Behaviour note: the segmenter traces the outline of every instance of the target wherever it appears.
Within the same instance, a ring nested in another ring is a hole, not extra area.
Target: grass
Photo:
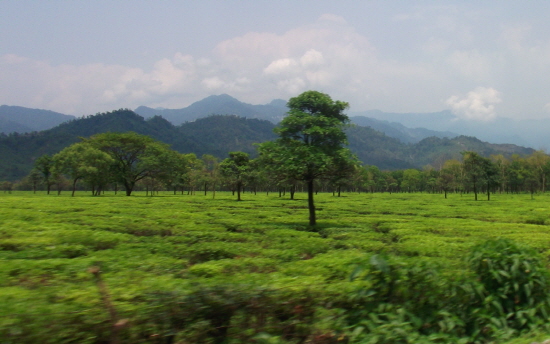
[[[32,321],[40,331],[55,333],[69,331],[73,339],[79,332],[52,326],[52,320],[62,321],[84,315],[88,322],[103,323],[106,317],[93,277],[86,269],[91,266],[100,266],[114,303],[122,316],[133,318],[140,310],[145,296],[161,291],[185,291],[201,286],[236,284],[275,288],[317,289],[329,293],[342,293],[349,289],[348,276],[357,262],[365,260],[374,253],[385,253],[412,259],[419,257],[445,263],[449,274],[464,269],[464,256],[473,245],[491,238],[503,237],[531,246],[547,257],[550,253],[550,195],[537,195],[533,201],[528,194],[495,194],[490,201],[474,201],[471,195],[449,194],[448,199],[438,194],[363,194],[347,193],[340,197],[324,194],[316,195],[319,225],[314,233],[307,225],[307,195],[298,193],[295,201],[273,195],[244,193],[242,203],[229,193],[218,192],[213,200],[211,195],[177,195],[162,193],[152,198],[138,192],[130,197],[108,193],[97,198],[81,191],[71,198],[68,192],[60,196],[26,192],[0,194],[0,330],[8,331],[15,338],[23,323]]]

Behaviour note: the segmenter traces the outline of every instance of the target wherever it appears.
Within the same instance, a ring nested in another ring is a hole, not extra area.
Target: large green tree
[[[111,172],[114,179],[125,187],[126,195],[130,196],[136,183],[146,177],[155,177],[161,173],[163,166],[161,157],[172,156],[168,145],[155,140],[150,137],[131,132],[126,133],[104,133],[95,135],[85,141],[94,147],[110,155],[114,161],[111,166]]]
[[[343,127],[350,121],[344,111],[349,105],[345,102],[332,100],[329,95],[316,91],[308,91],[290,99],[287,105],[289,109],[288,114],[274,131],[280,136],[277,140],[261,144],[259,148],[262,159],[267,162],[267,166],[277,173],[293,179],[304,181],[307,185],[308,194],[309,224],[312,226],[316,225],[316,213],[314,203],[314,181],[320,178],[329,178],[336,172],[341,173],[346,170],[353,171],[355,162],[351,153],[345,146],[348,141]]]
[[[93,184],[97,183],[101,179],[102,183],[98,184],[106,184],[108,181],[110,166],[114,161],[107,153],[93,147],[89,144],[85,142],[79,142],[67,147],[53,156],[53,161],[55,170],[60,173],[65,174],[72,180],[72,196],[74,196],[76,188],[76,184],[79,179],[87,179],[88,183]]]

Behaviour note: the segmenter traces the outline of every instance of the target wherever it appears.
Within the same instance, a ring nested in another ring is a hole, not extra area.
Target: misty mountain
[[[74,119],[74,116],[66,115],[48,110],[34,109],[17,106],[0,105],[0,133],[7,133],[16,132],[20,133],[50,129],[64,122]]]
[[[460,135],[476,137],[484,141],[495,143],[508,143],[540,149],[550,148],[550,140],[546,131],[550,126],[550,119],[532,120],[516,120],[504,118],[498,118],[491,122],[469,121],[457,118],[451,111],[445,111],[429,113],[391,113],[378,110],[370,110],[362,112],[349,112],[350,118],[353,123],[363,126],[368,126],[404,143],[417,143],[428,137],[449,138]],[[182,109],[151,108],[144,106],[138,107],[135,112],[147,119],[159,115],[174,125],[178,125],[215,114],[224,115],[229,114],[249,118],[262,119],[277,123],[287,114],[286,100],[277,99],[265,105],[253,105],[242,102],[226,94],[207,97]],[[16,132],[20,133],[44,130],[53,127],[74,117],[50,111],[3,105],[0,109],[0,131],[5,133]]]
[[[244,103],[226,94],[220,95],[213,95],[196,102],[185,108],[179,109],[154,109],[144,106],[139,107],[134,111],[145,118],[149,118],[155,116],[161,116],[176,125],[177,125],[211,115],[234,115],[248,118],[252,118],[268,120],[274,123],[278,123],[284,116],[287,111],[286,101],[278,99],[264,105],[255,105]]]
[[[421,128],[409,128],[400,123],[395,122],[391,122],[384,120],[380,120],[373,118],[361,116],[356,116],[354,117],[349,117],[352,123],[362,126],[367,126],[384,133],[388,136],[398,139],[405,143],[416,143],[428,137],[449,138],[455,137],[460,135],[447,131],[438,131]]]
[[[224,115],[229,114],[243,117],[269,120],[274,123],[278,123],[286,114],[288,110],[285,100],[277,99],[265,105],[253,105],[242,102],[226,94],[210,96],[192,104],[186,108],[180,109],[166,109],[160,108],[154,109],[144,106],[139,107],[134,111],[145,118],[149,118],[155,116],[161,116],[176,125],[177,125],[213,114],[219,114]],[[416,143],[423,139],[432,136],[441,137],[454,137],[459,135],[448,131],[442,132],[420,128],[409,128],[399,123],[375,119],[361,116],[351,118],[352,122],[362,126],[369,126],[405,143]]]
[[[0,135],[0,180],[19,180],[29,173],[37,157],[46,154],[54,154],[85,137],[104,132],[122,132],[131,131],[152,137],[168,144],[174,149],[182,153],[211,154],[221,159],[225,158],[230,151],[244,151],[256,157],[256,144],[276,138],[273,132],[275,124],[266,120],[246,118],[232,115],[227,116],[215,115],[202,118],[176,126],[159,116],[146,119],[130,110],[118,110],[73,120],[48,130],[23,134]],[[424,139],[415,144],[406,144],[371,128],[356,125],[346,129],[350,149],[364,164],[375,165],[382,169],[420,168],[428,163],[437,166],[444,160],[453,158],[460,159],[460,151],[473,150],[483,155],[502,154],[509,157],[513,154],[527,155],[533,153],[532,149],[509,145],[490,144],[471,137],[461,136],[453,139],[432,137]]]
[[[458,133],[461,135],[474,136],[484,141],[496,143],[508,143],[540,149],[550,148],[550,140],[547,132],[550,125],[550,119],[531,120],[533,119],[517,120],[506,118],[498,118],[493,121],[484,122],[484,121],[465,120],[457,117],[450,111],[445,111],[430,113],[390,113],[377,110],[371,110],[367,111],[351,113],[350,116],[362,116],[380,120],[399,123],[406,127],[423,128],[434,131]],[[439,137],[439,135],[433,135]]]

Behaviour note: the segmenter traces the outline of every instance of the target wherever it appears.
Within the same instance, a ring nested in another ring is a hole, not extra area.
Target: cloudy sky
[[[277,98],[287,99],[306,90],[315,89],[329,94],[335,99],[349,101],[352,111],[377,109],[388,112],[434,112],[447,109],[464,119],[488,121],[497,117],[524,118],[549,118],[550,111],[550,1],[404,1],[245,0],[117,1],[58,1],[0,0],[0,104],[47,109],[78,116],[121,108],[151,107],[182,108],[209,95],[226,93],[242,101],[254,104],[263,104]]]

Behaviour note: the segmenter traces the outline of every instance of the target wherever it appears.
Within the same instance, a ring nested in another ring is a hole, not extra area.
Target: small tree
[[[478,189],[480,185],[484,182],[484,178],[485,174],[483,168],[483,159],[480,155],[475,152],[468,151],[466,152],[462,152],[463,158],[463,163],[465,174],[465,181],[468,185],[472,187],[472,191],[474,192],[474,198],[477,202],[478,198]]]
[[[481,156],[475,152],[468,151],[466,152],[462,152],[464,159],[463,163],[465,174],[465,181],[471,185],[473,189],[475,200],[477,201],[478,188],[484,183],[486,187],[488,201],[490,199],[490,192],[493,187],[498,186],[498,176],[499,172],[495,164],[489,159]]]
[[[35,193],[36,193],[37,186],[42,182],[42,177],[40,171],[39,171],[35,168],[33,168],[29,174],[25,178],[26,182],[31,185],[34,194]]]
[[[35,161],[35,169],[39,171],[42,174],[43,180],[46,186],[48,195],[50,194],[51,186],[56,182],[52,180],[53,164],[53,158],[49,155],[44,155],[40,157]]]
[[[207,189],[209,184],[212,189],[212,194],[213,192],[212,198],[215,198],[216,186],[218,182],[219,176],[219,165],[218,158],[212,155],[205,154],[200,158],[203,162],[203,171],[204,191],[205,197],[207,194]]]
[[[249,154],[242,152],[229,152],[229,158],[224,159],[219,166],[221,174],[234,186],[237,192],[237,200],[241,202],[241,191],[250,168],[250,164]]]
[[[14,183],[9,181],[5,181],[0,184],[4,193],[8,193],[11,194],[14,186]]]
[[[344,125],[349,122],[349,117],[342,112],[349,107],[348,103],[340,101],[333,101],[329,95],[315,91],[308,91],[290,99],[287,105],[289,109],[288,116],[284,118],[275,132],[279,135],[279,139],[261,144],[259,149],[263,160],[268,162],[269,167],[278,173],[306,183],[308,192],[309,225],[316,226],[316,213],[314,203],[314,182],[320,178],[327,178],[337,171],[349,170],[353,171],[354,160],[349,150],[344,147],[347,143],[346,135],[343,129]]]

